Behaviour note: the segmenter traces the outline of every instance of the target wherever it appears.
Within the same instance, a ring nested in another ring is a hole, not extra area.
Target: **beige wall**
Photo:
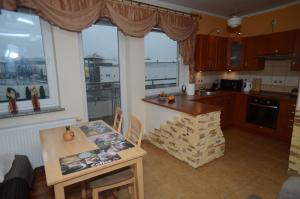
[[[218,17],[210,15],[204,14],[202,12],[202,18],[199,22],[198,34],[207,34],[223,36],[229,36],[228,32],[227,31],[227,22],[225,18]],[[221,31],[218,35],[215,30],[217,29],[217,28],[221,30]]]
[[[300,29],[300,21],[299,23],[300,15],[300,3],[298,4],[279,9],[268,12],[261,14],[256,15],[247,17],[244,17],[242,22],[241,29],[243,36],[248,36],[264,34],[268,34],[272,33],[272,22],[273,18],[277,21],[275,26],[274,27],[274,32],[279,32],[296,29]]]
[[[27,124],[31,124],[48,121],[57,120],[65,118],[78,118],[76,119],[84,118],[84,104],[82,90],[82,86],[83,82],[81,78],[81,71],[80,48],[79,37],[78,33],[74,33],[62,30],[57,28],[53,28],[53,36],[56,60],[58,82],[61,106],[67,110],[64,111],[51,113],[39,114],[30,116],[26,116],[4,119],[0,119],[0,128],[20,126]]]

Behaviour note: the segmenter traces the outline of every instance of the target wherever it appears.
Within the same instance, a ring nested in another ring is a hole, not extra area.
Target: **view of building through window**
[[[93,120],[102,119],[111,124],[114,116],[115,108],[120,105],[120,85],[119,68],[118,45],[118,35],[117,28],[113,26],[96,24],[86,29],[82,33],[84,61],[84,65],[86,84],[88,114],[89,120]]]
[[[30,89],[34,86],[38,87],[39,94],[41,99],[49,98],[49,93],[47,73],[47,68],[45,58],[39,17],[31,14],[27,14],[16,12],[1,10],[0,19],[0,96],[0,102],[7,102],[8,100],[6,94],[7,90],[13,89],[16,93],[17,101],[24,101],[31,99]]]
[[[145,88],[148,89],[175,87],[178,85],[178,65],[179,67],[178,61],[177,42],[170,39],[167,35],[162,32],[154,31],[145,36],[145,68],[146,66],[145,75]]]

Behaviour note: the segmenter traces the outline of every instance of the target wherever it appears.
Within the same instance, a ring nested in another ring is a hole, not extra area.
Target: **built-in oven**
[[[277,121],[279,110],[280,101],[276,99],[271,99],[262,97],[250,96],[248,98],[247,118],[247,122],[250,123],[258,125],[264,127],[271,128],[275,129],[277,125]]]

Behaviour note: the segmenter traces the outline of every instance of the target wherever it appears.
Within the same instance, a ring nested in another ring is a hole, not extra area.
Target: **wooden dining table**
[[[133,168],[136,180],[138,195],[138,199],[144,199],[143,169],[143,157],[147,153],[140,147],[136,146],[117,152],[120,157],[120,159],[109,163],[63,175],[61,170],[60,159],[68,156],[77,154],[98,149],[98,146],[94,143],[88,140],[86,135],[78,126],[74,125],[69,128],[73,131],[75,135],[73,141],[64,141],[63,134],[66,130],[66,128],[62,127],[43,130],[40,131],[40,141],[42,150],[42,154],[46,176],[46,181],[48,186],[54,186],[55,198],[58,199],[65,199],[65,187],[77,183],[82,183],[90,179],[130,165]],[[103,121],[98,120],[97,122],[103,122],[112,132],[117,132]]]

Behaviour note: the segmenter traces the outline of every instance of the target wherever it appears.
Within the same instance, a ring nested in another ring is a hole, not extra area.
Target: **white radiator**
[[[55,121],[51,121],[43,123],[34,124],[17,127],[2,129],[0,129],[0,153],[11,153],[16,154],[27,155],[29,158],[33,167],[35,168],[43,165],[42,155],[40,146],[39,129],[45,129],[52,128],[69,125],[75,124],[76,120],[72,118],[68,118],[70,119],[66,119]]]

